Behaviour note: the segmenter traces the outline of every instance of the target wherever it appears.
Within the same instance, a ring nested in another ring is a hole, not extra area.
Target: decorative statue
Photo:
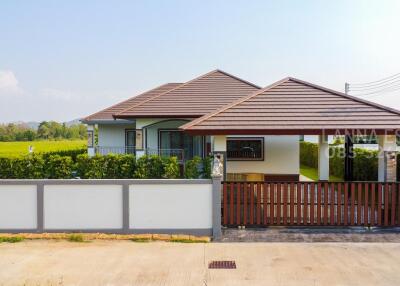
[[[222,177],[223,175],[223,163],[221,158],[221,154],[215,154],[214,157],[213,163],[212,176],[217,177]]]

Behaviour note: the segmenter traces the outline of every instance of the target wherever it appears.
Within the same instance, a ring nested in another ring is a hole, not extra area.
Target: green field
[[[86,148],[86,140],[61,140],[59,141],[37,141],[15,142],[0,142],[0,157],[16,157],[26,155],[28,154],[28,149],[30,145],[33,146],[33,151],[36,153],[41,153],[54,151],[65,150],[70,150],[75,149]]]

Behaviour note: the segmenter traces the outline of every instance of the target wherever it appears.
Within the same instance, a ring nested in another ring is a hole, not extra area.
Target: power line
[[[398,79],[394,79],[396,80],[387,83],[374,86],[366,87],[353,87],[352,84],[349,84],[349,90],[360,91],[376,90],[377,89],[389,87],[394,85],[400,83],[400,78]]]
[[[369,85],[379,85],[383,83],[384,82],[390,81],[396,79],[394,78],[400,77],[400,73],[398,73],[391,76],[375,81],[363,83],[350,83],[350,85],[357,86],[361,86],[361,87]]]
[[[392,86],[378,90],[370,92],[364,93],[354,94],[352,95],[358,96],[362,96],[376,94],[376,96],[381,94],[383,93],[387,93],[396,91],[400,90],[400,85],[394,85],[396,86]]]

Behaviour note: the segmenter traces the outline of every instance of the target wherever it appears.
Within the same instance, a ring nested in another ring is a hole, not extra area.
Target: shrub
[[[8,158],[0,158],[0,179],[8,179],[15,178],[11,163],[12,159]]]
[[[164,173],[163,177],[169,179],[174,179],[179,178],[180,174],[180,171],[178,162],[177,157],[170,157],[168,158],[164,158],[163,161],[164,169]]]
[[[202,173],[202,177],[206,179],[210,179],[211,178],[212,168],[213,157],[211,156],[206,156],[203,160],[202,164],[203,166]]]
[[[201,157],[197,156],[196,155],[193,159],[186,161],[184,175],[185,178],[190,179],[195,179],[199,178],[201,173],[200,170],[200,165],[202,161]]]
[[[5,242],[11,243],[15,243],[20,242],[24,240],[24,238],[19,236],[14,236],[10,237],[0,237],[0,243]]]
[[[66,156],[62,157],[59,155],[53,155],[48,157],[45,163],[45,169],[46,177],[50,179],[68,179],[72,177],[72,173],[74,165],[72,160],[71,157]]]
[[[134,177],[137,178],[143,178],[141,179],[150,178],[162,178],[162,177],[164,173],[164,166],[163,161],[161,157],[156,155],[144,155],[137,160],[136,164],[136,168]]]
[[[72,234],[68,236],[68,241],[73,242],[84,242],[84,240],[83,235],[79,234]]]
[[[87,150],[86,148],[82,148],[80,149],[62,150],[53,151],[40,153],[37,155],[41,155],[45,161],[48,157],[56,155],[62,156],[69,156],[74,162],[76,161],[78,156],[83,154],[87,154]]]

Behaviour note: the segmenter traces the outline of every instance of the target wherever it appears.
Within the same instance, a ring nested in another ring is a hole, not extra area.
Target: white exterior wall
[[[129,214],[130,220],[130,228],[135,229],[177,229],[212,228],[212,184],[146,184],[144,185],[130,185],[130,191],[129,202],[130,210]]]
[[[118,229],[122,228],[122,186],[118,185],[49,185],[44,187],[44,229]]]
[[[125,147],[125,129],[135,129],[136,125],[133,123],[131,124],[122,124],[98,125],[98,146],[109,147]]]
[[[37,194],[35,185],[5,185],[0,187],[0,229],[35,229],[37,226]]]
[[[227,161],[227,173],[254,173],[277,174],[300,174],[300,163],[299,136],[287,135],[283,135],[281,136],[250,136],[253,137],[264,137],[264,161]],[[230,137],[251,137],[249,136],[227,136]]]

